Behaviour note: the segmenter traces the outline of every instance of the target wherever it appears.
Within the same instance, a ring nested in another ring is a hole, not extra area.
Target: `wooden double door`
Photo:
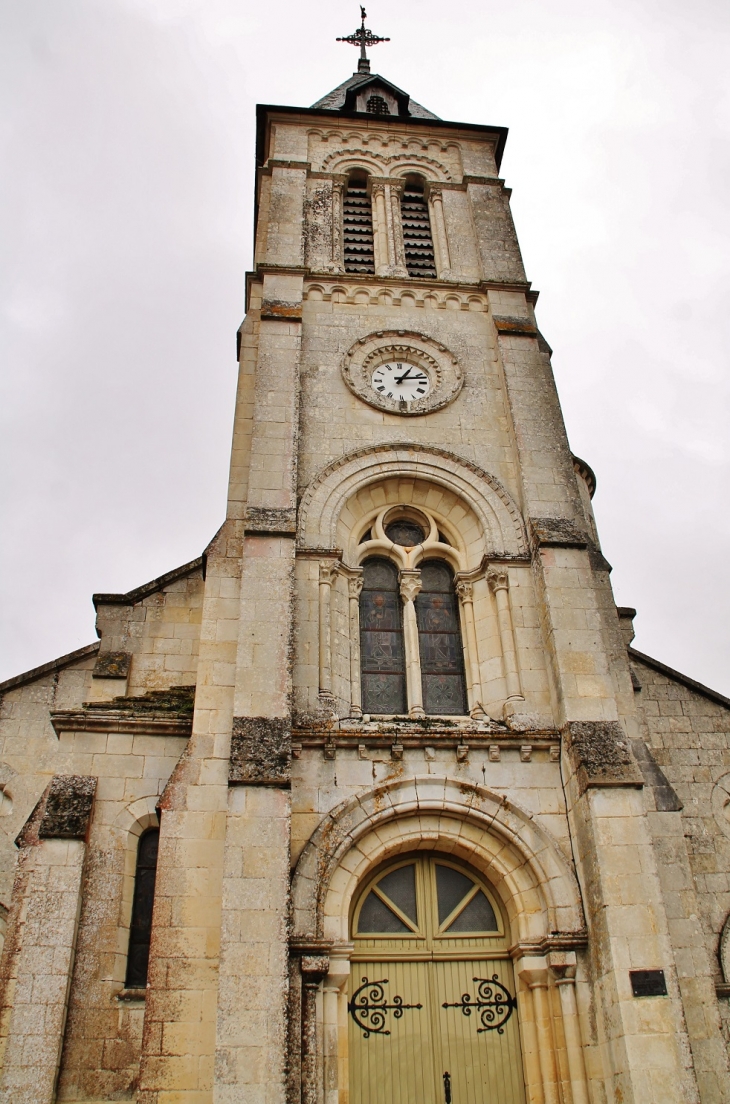
[[[506,954],[506,933],[498,905],[485,882],[469,867],[435,854],[409,857],[382,869],[365,885],[353,915],[353,938],[355,943],[348,1001],[351,1104],[524,1104],[524,1090],[512,962]]]

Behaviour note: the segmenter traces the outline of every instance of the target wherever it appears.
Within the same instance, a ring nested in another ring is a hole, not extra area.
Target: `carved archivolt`
[[[319,282],[308,284],[305,288],[304,299],[314,301],[332,301],[348,304],[409,306],[428,309],[449,309],[487,312],[488,306],[485,296],[474,293],[451,291],[445,292],[411,286],[393,284],[380,287],[367,287],[356,284],[348,286],[342,283],[330,283]]]
[[[350,903],[359,884],[369,871],[390,856],[423,846],[423,839],[474,864],[491,882],[508,914],[513,935],[520,943],[539,942],[554,933],[581,935],[585,927],[576,880],[556,841],[531,815],[516,804],[482,786],[431,775],[385,784],[340,803],[325,816],[304,849],[296,867],[292,886],[294,933],[297,938],[325,938],[337,941],[347,941]]]
[[[494,555],[501,552],[511,555],[524,555],[528,549],[524,525],[520,513],[511,497],[498,480],[472,462],[447,450],[414,443],[395,443],[371,446],[346,455],[331,464],[312,480],[303,497],[299,508],[298,539],[301,548],[336,547],[338,522],[345,504],[362,489],[398,477],[406,482],[415,479],[447,490],[461,499],[477,519],[484,553]]]
[[[413,173],[418,173],[431,180],[442,182],[452,182],[454,178],[452,172],[443,163],[425,155],[411,152],[393,155],[385,155],[362,149],[335,150],[322,159],[321,172],[337,174],[346,174],[356,169],[365,170],[379,177],[400,177]]]

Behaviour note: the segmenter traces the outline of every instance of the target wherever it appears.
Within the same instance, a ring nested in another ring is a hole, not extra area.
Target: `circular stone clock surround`
[[[358,397],[372,406],[387,412],[404,416],[423,415],[442,408],[456,398],[463,384],[463,374],[457,359],[445,346],[425,335],[414,331],[379,331],[358,340],[346,354],[342,366],[343,379],[350,390]],[[380,366],[394,363],[413,366],[427,375],[429,387],[428,394],[408,401],[377,392],[371,378]]]

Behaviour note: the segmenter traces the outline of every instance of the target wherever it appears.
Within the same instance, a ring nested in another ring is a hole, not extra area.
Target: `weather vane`
[[[366,46],[371,46],[383,42],[387,42],[391,40],[386,37],[381,37],[374,34],[365,26],[366,12],[365,8],[361,5],[361,26],[352,35],[335,39],[339,42],[346,42],[355,46],[359,46],[361,51],[358,66],[358,72],[370,72],[370,63],[366,53]]]

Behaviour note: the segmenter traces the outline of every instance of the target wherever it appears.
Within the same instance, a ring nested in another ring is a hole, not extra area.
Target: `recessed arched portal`
[[[517,1003],[510,1022],[519,1029],[510,1058],[515,1100],[521,1101],[522,1083],[528,1100],[587,1104],[588,1098],[576,993],[580,990],[584,1002],[591,1000],[586,984],[577,974],[576,950],[584,947],[587,939],[577,883],[561,847],[535,817],[511,801],[480,786],[445,777],[417,776],[382,785],[343,802],[323,818],[300,856],[292,882],[293,937],[301,947],[327,947],[327,973],[324,977],[319,1061],[309,1059],[302,1071],[303,1088],[316,1100],[318,1075],[324,1078],[326,1104],[335,1104],[351,1093],[353,1101],[424,1100],[445,1101],[443,1073],[455,1074],[448,1066],[431,1075],[429,1095],[359,1096],[353,1088],[353,1075],[363,1084],[362,1062],[353,1049],[350,1006],[364,982],[388,980],[382,991],[411,1004],[426,1003],[419,996],[407,1001],[403,971],[409,962],[435,962],[436,945],[445,952],[449,938],[460,943],[454,958],[444,957],[442,962],[461,962],[448,993],[431,988],[430,1004],[458,1004],[465,995],[478,999],[478,967],[469,975],[466,963],[485,963]],[[411,950],[395,947],[392,971],[374,977],[365,967],[390,965],[385,957],[367,959],[367,940],[379,935],[364,930],[361,917],[371,892],[407,930],[383,934],[413,943]],[[495,928],[463,933],[448,930],[481,891],[493,910]],[[439,903],[437,866],[454,869],[472,884],[447,913]],[[415,855],[414,892],[432,919],[409,918],[409,889],[382,880],[409,863]],[[316,1015],[313,1002],[302,999],[302,1038],[310,1036],[308,1017]],[[458,1007],[448,1010],[472,1022]],[[481,1097],[467,1097],[469,1104],[481,1104]]]

